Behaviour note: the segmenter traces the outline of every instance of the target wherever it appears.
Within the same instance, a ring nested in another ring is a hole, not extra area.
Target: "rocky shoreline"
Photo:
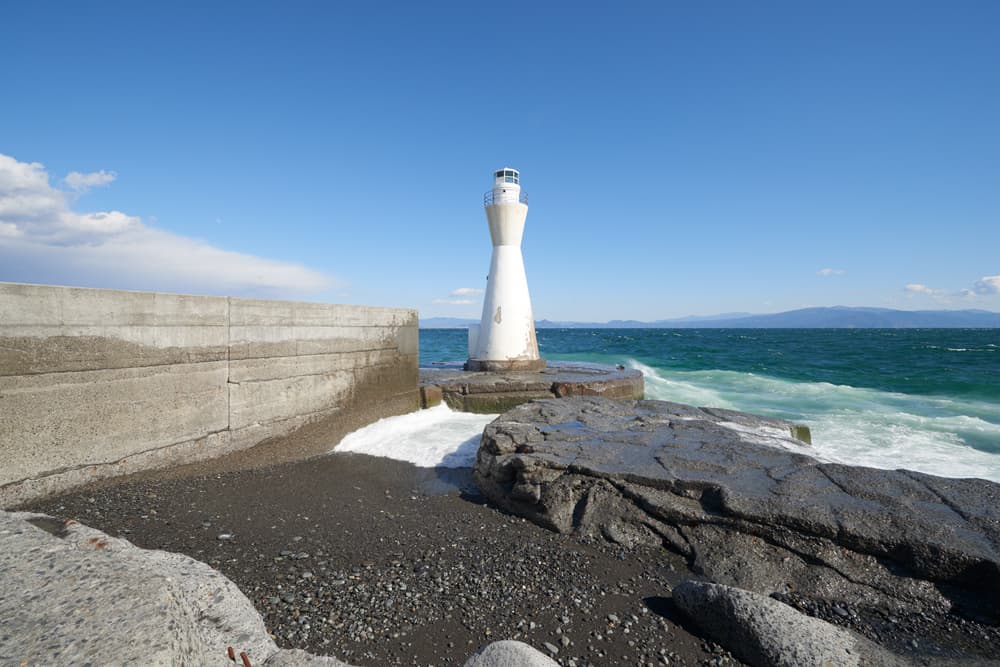
[[[504,638],[524,641],[564,665],[638,665],[819,664],[776,660],[773,655],[847,656],[857,664],[998,664],[1000,637],[996,614],[998,508],[995,483],[817,464],[788,422],[651,401],[568,398],[535,402],[510,411],[487,427],[474,473],[460,470],[428,469],[363,455],[337,454],[248,470],[213,463],[133,476],[21,508],[77,521],[146,548],[187,554],[224,574],[251,600],[278,647],[329,655],[356,665],[461,665],[478,648]],[[748,618],[767,620],[752,642],[729,615],[737,608]],[[824,628],[818,639],[786,644],[793,627]]]
[[[696,578],[763,595],[856,632],[892,652],[875,663],[897,659],[934,664],[949,660],[988,660],[1000,654],[1000,609],[996,602],[1000,588],[1000,485],[977,479],[947,479],[903,470],[891,471],[820,463],[809,457],[807,445],[793,438],[793,424],[741,413],[656,401],[608,401],[597,397],[535,402],[513,409],[486,427],[475,469],[477,485],[493,503],[559,533],[603,538],[629,549],[637,545],[656,546],[683,557]]]

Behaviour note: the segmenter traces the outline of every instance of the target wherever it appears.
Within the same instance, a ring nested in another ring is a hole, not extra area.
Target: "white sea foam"
[[[647,398],[666,400],[700,406],[710,406],[724,408],[734,408],[716,389],[693,383],[663,376],[658,371],[635,360],[629,360],[629,366],[643,372]]]
[[[345,436],[332,452],[354,452],[406,461],[421,467],[445,467],[452,468],[469,467],[473,466],[483,428],[498,415],[484,415],[452,411],[445,404],[432,408],[394,417],[385,418]]]
[[[745,440],[758,444],[771,447],[776,447],[807,455],[811,453],[805,443],[792,437],[788,430],[769,426],[759,426],[753,427],[735,422],[724,422],[718,422],[731,430],[739,432]]]
[[[904,468],[950,477],[978,477],[1000,482],[1000,454],[983,451],[1000,443],[1000,405],[932,396],[917,396],[820,382],[797,382],[748,373],[728,371],[663,371],[632,361],[631,366],[644,372],[647,398],[675,401],[703,406],[721,407],[785,418],[811,427],[813,444],[807,453],[820,460],[888,469]]]
[[[828,383],[788,381],[762,375],[724,371],[662,371],[634,361],[629,364],[645,373],[646,397],[704,406],[721,407],[785,418],[811,427],[814,445],[804,450],[779,441],[779,434],[759,433],[776,444],[805,452],[819,460],[889,469],[903,468],[952,477],[978,477],[1000,482],[1000,455],[983,450],[1000,444],[1000,405],[942,397],[909,395]],[[334,451],[363,453],[408,461],[423,467],[472,467],[483,429],[496,415],[478,415],[453,411],[443,405],[406,415],[384,419],[346,436]]]

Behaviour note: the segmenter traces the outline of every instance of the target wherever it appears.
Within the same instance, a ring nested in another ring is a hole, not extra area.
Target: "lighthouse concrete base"
[[[521,371],[539,371],[547,367],[546,360],[542,359],[516,360],[494,361],[488,360],[468,359],[463,368],[468,371],[479,372],[498,372]]]
[[[550,362],[545,368],[538,370],[469,371],[459,362],[420,368],[420,390],[422,407],[430,407],[443,401],[454,410],[485,414],[497,414],[537,398],[559,398],[571,396],[600,396],[616,399],[642,399],[644,392],[643,376],[639,370],[575,362]]]

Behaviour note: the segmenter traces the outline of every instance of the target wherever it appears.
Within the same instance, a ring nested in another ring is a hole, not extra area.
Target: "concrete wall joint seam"
[[[43,475],[31,476],[0,484],[0,490],[12,487],[27,482],[43,480],[47,477],[68,473],[93,467],[106,466],[118,466],[124,464],[131,458],[137,457],[191,443],[195,443],[201,440],[217,435],[229,433],[231,429],[227,428],[203,433],[193,438],[188,438],[159,446],[135,451],[124,457],[107,461],[92,461],[72,466],[46,470]]]
[[[22,502],[104,477],[216,457],[284,437],[316,421],[308,437],[319,435],[315,450],[331,449],[347,425],[352,430],[378,419],[418,407],[418,323],[416,310],[132,292],[0,282],[0,505]]]

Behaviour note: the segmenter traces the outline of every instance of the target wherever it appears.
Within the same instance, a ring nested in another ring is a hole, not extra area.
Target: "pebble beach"
[[[260,611],[271,634],[282,648],[300,648],[360,665],[459,665],[478,647],[500,639],[519,639],[551,655],[562,665],[741,664],[716,645],[691,634],[669,600],[671,586],[691,576],[682,559],[661,550],[624,550],[604,542],[587,542],[556,534],[486,505],[474,489],[467,469],[420,468],[407,463],[359,454],[339,454],[251,470],[227,470],[226,460],[117,480],[32,505],[27,509],[76,520],[143,547],[183,553],[210,564],[235,582]]]
[[[76,491],[21,507],[65,520],[72,519],[144,548],[181,553],[211,565],[235,583],[261,614],[269,633],[280,647],[330,655],[354,665],[460,665],[481,646],[506,638],[524,641],[564,665],[743,665],[720,645],[706,639],[674,605],[671,590],[685,580],[705,578],[681,556],[664,548],[636,545],[628,549],[602,539],[554,533],[487,503],[473,482],[471,468],[436,467],[354,452],[318,454],[322,439],[306,432],[213,460],[102,481]],[[1000,629],[955,615],[866,608],[846,600],[833,604],[790,593],[779,597],[787,604],[905,654],[916,664],[994,664]],[[410,414],[355,432],[353,439],[398,441],[389,425],[414,419]]]

